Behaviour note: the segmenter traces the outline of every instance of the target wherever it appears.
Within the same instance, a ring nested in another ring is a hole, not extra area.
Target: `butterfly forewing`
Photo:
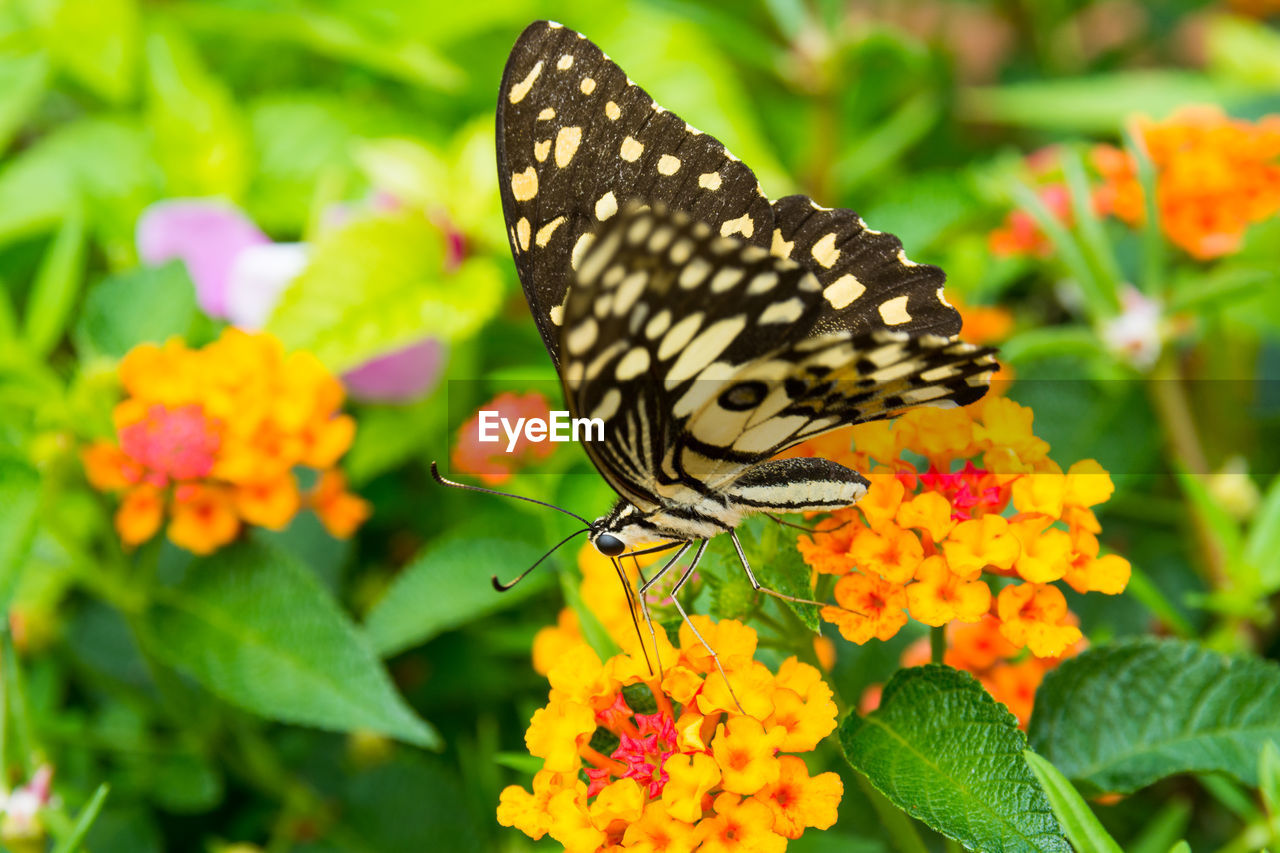
[[[728,153],[718,140],[695,130],[677,116],[661,108],[595,45],[572,30],[546,22],[535,22],[520,36],[508,60],[499,95],[497,115],[497,149],[499,178],[509,238],[527,300],[552,359],[559,361],[559,327],[564,298],[594,230],[633,200],[665,204],[715,228],[767,246],[773,214],[752,170]]]

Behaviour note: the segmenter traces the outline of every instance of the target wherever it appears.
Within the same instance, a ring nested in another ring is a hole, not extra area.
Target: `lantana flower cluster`
[[[1109,499],[1114,487],[1108,474],[1093,460],[1078,461],[1065,472],[1048,456],[1049,445],[1032,433],[1033,411],[1005,398],[992,395],[966,408],[913,410],[894,421],[863,424],[800,445],[799,452],[823,456],[869,474],[871,488],[858,505],[832,513],[813,535],[799,537],[798,548],[815,572],[837,576],[834,605],[823,608],[822,615],[853,643],[891,639],[911,617],[935,628],[954,621],[973,624],[993,614],[1006,641],[1039,657],[1055,657],[1082,638],[1058,582],[1064,582],[1078,592],[1121,593],[1129,580],[1130,564],[1118,555],[1101,555],[1097,535],[1101,529],[1092,508]]]
[[[657,652],[665,667],[653,676],[643,657],[624,653],[603,662],[584,642],[562,647],[548,675],[551,686],[548,704],[534,714],[525,739],[531,754],[544,760],[529,790],[513,785],[502,791],[497,820],[538,840],[548,834],[570,853],[623,850],[719,853],[733,851],[781,852],[808,827],[829,828],[835,821],[844,786],[836,773],[810,774],[800,753],[811,751],[835,728],[837,711],[832,692],[815,668],[789,657],[774,673],[755,659],[756,631],[736,621],[693,616],[696,629],[717,652],[725,675],[687,624],[680,629],[678,650],[660,633]]]
[[[490,410],[513,425],[522,420],[536,418],[546,421],[550,415],[550,406],[545,396],[537,392],[524,393],[502,392],[480,407],[459,430],[451,458],[451,465],[455,471],[472,475],[489,485],[497,485],[506,481],[518,470],[528,464],[545,459],[551,454],[557,445],[549,441],[531,442],[522,431],[512,444],[508,436],[499,428],[496,441],[481,441],[481,412]]]
[[[83,453],[87,477],[97,489],[123,493],[114,524],[124,544],[134,546],[153,538],[168,518],[167,535],[173,543],[196,554],[207,554],[234,540],[245,523],[280,530],[304,507],[312,508],[333,536],[348,537],[370,513],[366,501],[347,492],[345,477],[335,465],[354,439],[355,421],[340,411],[344,395],[342,385],[317,359],[305,352],[286,353],[275,337],[227,328],[218,340],[194,350],[177,337],[160,346],[145,343],[128,352],[118,367],[126,397],[113,410],[115,439],[93,442]],[[300,466],[318,471],[314,486],[304,493],[294,472]]]
[[[1230,118],[1217,106],[1197,105],[1182,108],[1160,122],[1140,116],[1133,124],[1134,136],[1155,170],[1157,203],[1161,227],[1169,241],[1200,261],[1238,252],[1248,226],[1280,213],[1280,115],[1268,115],[1255,122]],[[1094,147],[1091,159],[1099,181],[1093,192],[1092,205],[1099,215],[1111,215],[1132,226],[1140,226],[1146,219],[1146,205],[1134,156],[1113,144]],[[1014,210],[988,237],[993,254],[1048,256],[1053,247],[1026,211]],[[1073,223],[1069,192],[1056,164],[1056,149],[1044,149],[1025,158],[1041,201],[1055,218],[1067,225]]]
[[[1155,167],[1158,180],[1156,193],[1161,225],[1170,241],[1198,259],[1210,259],[1238,251],[1248,226],[1280,213],[1280,115],[1265,116],[1257,122],[1231,119],[1218,106],[1201,105],[1183,108],[1160,122],[1141,117],[1135,122],[1136,137]],[[1094,162],[1104,181],[1097,194],[1102,204],[1129,225],[1140,225],[1145,219],[1145,204],[1134,158],[1114,146],[1100,146],[1094,150]]]

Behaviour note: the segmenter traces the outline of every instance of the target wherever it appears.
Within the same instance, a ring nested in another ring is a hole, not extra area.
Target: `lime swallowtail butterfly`
[[[824,510],[851,505],[864,495],[869,482],[856,472],[821,458],[773,458],[797,443],[845,425],[891,417],[914,405],[965,405],[981,397],[996,366],[992,352],[959,342],[960,316],[944,299],[942,270],[908,260],[897,237],[872,230],[851,210],[824,208],[801,194],[770,201],[751,170],[715,140],[660,106],[591,41],[559,24],[535,21],[518,39],[506,65],[497,106],[497,165],[509,241],[529,308],[559,374],[571,414],[605,421],[604,440],[584,444],[591,461],[620,497],[614,508],[582,530],[601,553],[614,558],[654,542],[676,553],[639,591],[646,618],[644,591],[694,548],[694,556],[675,583],[671,599],[700,562],[710,539],[727,532],[754,588],[785,599],[757,583],[735,533],[739,521],[752,514]]]

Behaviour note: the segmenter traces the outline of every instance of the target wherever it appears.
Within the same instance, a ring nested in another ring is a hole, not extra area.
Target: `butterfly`
[[[908,260],[897,237],[870,229],[852,210],[824,208],[801,194],[770,201],[752,171],[716,140],[660,106],[594,43],[559,24],[540,20],[521,34],[507,61],[497,103],[497,166],[509,242],[528,306],[559,376],[571,415],[603,420],[604,440],[583,443],[591,462],[620,497],[612,509],[580,531],[608,558],[672,548],[676,554],[637,590],[646,621],[645,592],[693,549],[694,553],[669,596],[688,622],[676,595],[702,559],[710,540],[727,532],[753,588],[785,600],[804,601],[761,586],[748,562],[734,528],[747,516],[835,509],[853,504],[867,492],[867,479],[824,458],[773,458],[797,443],[849,424],[889,418],[914,405],[964,405],[981,398],[997,365],[992,351],[957,341],[961,316],[944,300],[942,270]]]

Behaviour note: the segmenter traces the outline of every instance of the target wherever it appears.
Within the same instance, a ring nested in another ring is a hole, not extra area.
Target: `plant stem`
[[[940,664],[944,663],[946,648],[946,642],[945,625],[931,628],[930,636],[931,660],[933,663]]]
[[[1148,389],[1172,455],[1191,475],[1204,476],[1211,473],[1184,388],[1176,354],[1167,346],[1152,371]],[[1225,589],[1230,583],[1225,552],[1220,543],[1216,541],[1208,524],[1192,501],[1190,505],[1195,533],[1203,555],[1207,579],[1214,590]]]

